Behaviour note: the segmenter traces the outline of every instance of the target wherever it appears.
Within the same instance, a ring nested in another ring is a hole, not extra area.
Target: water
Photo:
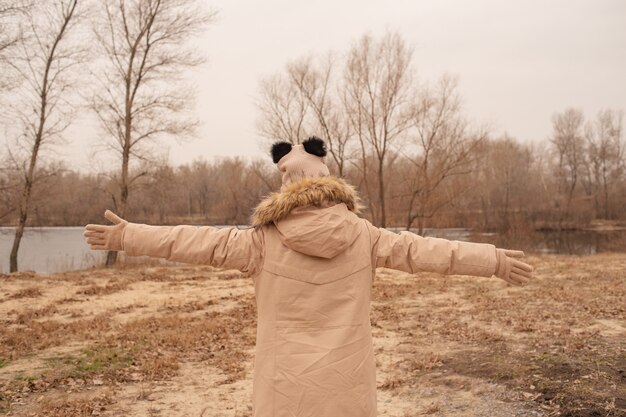
[[[474,233],[470,230],[459,228],[449,229],[426,229],[424,234],[448,239],[492,243],[500,247],[525,250],[534,252],[585,255],[603,252],[626,252],[626,230],[600,232],[596,231],[538,232],[526,233],[522,236],[503,236],[495,234]],[[83,237],[83,227],[43,227],[39,228],[27,228],[21,243],[18,259],[19,271],[34,271],[40,273],[51,273],[82,269],[104,265],[106,252],[90,250]],[[0,227],[0,273],[7,273],[9,269],[9,258],[14,236],[14,228]]]
[[[50,273],[87,268],[103,264],[107,254],[102,251],[91,251],[89,247],[85,242],[83,236],[84,227],[42,227],[40,228],[26,228],[22,238],[18,255],[18,266],[20,271],[33,271],[41,273]],[[0,272],[5,273],[9,271],[9,257],[13,243],[15,230],[7,227],[0,227]]]
[[[557,254],[582,255],[591,255],[606,252],[626,252],[626,230],[601,231],[589,230],[565,231],[530,232],[521,236],[503,236],[495,234],[470,234],[470,241],[492,243],[499,247],[524,250],[529,252]]]

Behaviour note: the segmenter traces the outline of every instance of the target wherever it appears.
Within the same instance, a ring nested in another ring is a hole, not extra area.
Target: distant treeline
[[[388,158],[384,180],[388,227],[467,227],[479,230],[504,232],[548,228],[575,228],[586,226],[598,219],[626,221],[626,180],[622,148],[604,149],[591,139],[591,123],[585,136],[579,137],[576,141],[552,140],[543,147],[520,143],[510,138],[486,139],[473,147],[462,170],[446,177],[434,168],[443,164],[434,157],[430,163],[433,167],[427,179],[414,158],[404,156],[399,149]],[[200,160],[176,167],[164,163],[137,168],[126,215],[129,221],[156,224],[247,224],[253,208],[266,195],[280,188],[280,175],[268,157],[250,162],[237,157],[212,161]],[[33,226],[71,226],[104,221],[102,215],[105,209],[115,209],[119,178],[110,174],[84,174],[51,164],[41,171],[33,194],[34,202],[29,224]],[[2,225],[16,225],[21,177],[12,171],[4,171],[0,177]],[[377,182],[364,178],[356,161],[344,168],[343,177],[356,186],[366,208],[363,215],[376,222],[377,200],[368,196],[378,196]],[[555,125],[580,113],[567,111],[555,117]],[[367,162],[372,178],[377,175],[375,157]],[[609,113],[603,113],[593,124],[601,123]],[[332,171],[337,172],[334,162],[327,158]],[[620,141],[613,143],[623,145],[620,132]],[[423,184],[429,181],[431,190]]]

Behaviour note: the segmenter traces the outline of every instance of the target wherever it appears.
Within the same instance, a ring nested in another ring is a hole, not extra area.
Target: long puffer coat
[[[372,284],[377,266],[414,273],[425,271],[463,275],[492,276],[496,269],[496,250],[493,245],[471,243],[424,237],[408,232],[395,233],[375,227],[370,222],[357,216],[358,204],[354,189],[336,176],[302,179],[271,195],[258,206],[253,217],[253,227],[248,229],[183,226],[152,226],[128,223],[123,236],[123,248],[130,255],[147,255],[177,261],[237,269],[251,276],[254,282],[258,316],[253,386],[253,416],[258,417],[372,417],[377,415],[375,365],[369,316]]]

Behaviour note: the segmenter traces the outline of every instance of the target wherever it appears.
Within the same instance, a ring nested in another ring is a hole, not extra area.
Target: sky
[[[311,2],[288,0],[213,0],[206,3],[219,10],[219,18],[197,41],[197,50],[206,56],[207,62],[195,70],[190,79],[198,94],[194,113],[200,122],[197,138],[183,143],[163,141],[169,148],[169,161],[176,165],[190,162],[199,157],[207,159],[227,156],[260,157],[267,149],[256,127],[259,114],[255,104],[261,79],[283,70],[287,62],[309,54],[343,53],[366,32],[377,37],[388,31],[397,31],[414,50],[414,62],[419,82],[433,82],[445,73],[457,77],[466,115],[476,124],[489,126],[494,136],[506,133],[523,142],[547,141],[551,131],[551,115],[570,107],[580,108],[589,118],[606,108],[626,110],[626,0],[526,0],[522,1],[482,0],[327,0]],[[80,135],[75,128],[71,137],[81,137],[72,144],[70,157],[76,168],[89,169],[88,158],[98,137],[98,126],[85,118],[80,124]]]

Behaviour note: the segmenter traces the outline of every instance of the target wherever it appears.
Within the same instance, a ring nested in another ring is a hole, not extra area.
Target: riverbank
[[[533,229],[538,232],[543,231],[553,232],[560,231],[594,231],[598,232],[617,231],[621,231],[626,230],[626,221],[621,220],[594,219],[587,223],[572,223],[564,222],[560,224],[551,222],[535,222]]]
[[[601,253],[626,253],[626,230],[550,232],[535,233],[524,230],[515,230],[506,235],[473,232],[469,229],[449,228],[447,229],[426,229],[424,235],[454,240],[481,242],[494,244],[499,247],[520,249],[530,253],[581,255],[591,255]],[[78,270],[104,265],[106,253],[101,251],[92,251],[85,242],[83,234],[84,227],[27,228],[21,243],[18,259],[19,271],[33,271],[44,274]],[[13,245],[14,233],[12,229],[0,228],[0,274],[9,272],[9,254]],[[122,252],[119,259],[128,263],[145,263],[147,259],[134,257],[126,258]],[[396,231],[402,230],[390,228]]]
[[[188,266],[140,266],[117,269],[96,269],[43,276],[26,273],[0,276],[0,313],[3,329],[0,339],[0,413],[12,416],[185,416],[238,417],[251,416],[251,376],[255,334],[255,306],[252,282],[235,272]],[[529,257],[536,268],[536,278],[526,287],[514,288],[495,278],[443,277],[433,274],[412,275],[380,269],[373,288],[372,322],[378,373],[378,407],[380,416],[625,416],[626,408],[626,254],[603,254],[584,257],[546,255]]]

